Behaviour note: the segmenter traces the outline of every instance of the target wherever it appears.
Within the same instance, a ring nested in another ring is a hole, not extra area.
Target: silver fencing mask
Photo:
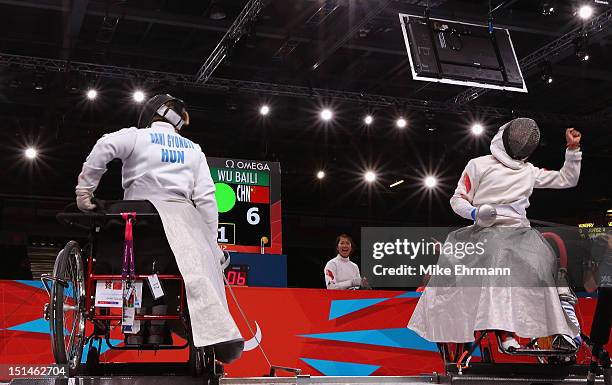
[[[180,130],[183,124],[188,124],[183,117],[183,113],[185,109],[185,103],[180,99],[174,97],[168,94],[159,94],[152,97],[145,102],[141,111],[138,122],[138,128],[150,127],[154,117],[159,116],[174,126],[176,130]]]
[[[522,160],[528,158],[539,145],[540,137],[540,132],[537,124],[534,120],[527,118],[518,118],[509,122],[503,133],[502,138],[504,147],[508,155],[515,160]]]

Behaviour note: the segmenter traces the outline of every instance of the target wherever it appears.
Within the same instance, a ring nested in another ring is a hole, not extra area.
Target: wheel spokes
[[[54,293],[52,300],[53,305],[52,310],[53,323],[51,329],[53,343],[54,355],[58,363],[67,363],[72,372],[79,367],[83,346],[85,326],[85,320],[83,312],[84,286],[84,275],[79,247],[76,242],[69,242],[66,246],[58,255],[54,269],[54,275],[57,280],[53,282],[52,292]]]
[[[68,261],[67,277],[64,277],[68,283],[68,290],[71,296],[65,296],[63,305],[64,325],[71,325],[69,338],[65,341],[64,345],[67,359],[71,367],[75,367],[76,361],[78,358],[78,350],[82,332],[80,329],[81,318],[80,307],[80,285],[79,268],[77,259],[80,255],[76,252],[69,255]],[[74,303],[71,306],[70,302]]]

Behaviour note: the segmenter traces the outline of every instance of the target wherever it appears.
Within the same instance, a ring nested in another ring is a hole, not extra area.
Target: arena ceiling
[[[467,160],[488,153],[488,138],[474,139],[468,131],[475,119],[484,122],[489,139],[500,124],[524,110],[540,122],[544,141],[532,161],[542,167],[559,168],[563,161],[565,127],[574,126],[584,132],[584,171],[578,188],[562,192],[538,192],[533,196],[530,216],[570,223],[612,207],[610,173],[612,139],[608,117],[612,106],[612,27],[603,29],[589,40],[590,61],[582,62],[575,57],[573,46],[544,59],[551,61],[554,83],[544,84],[537,69],[525,73],[529,94],[491,91],[468,103],[457,113],[452,102],[466,87],[413,81],[398,18],[398,12],[423,14],[428,4],[431,16],[485,24],[491,2],[471,0],[323,0],[269,1],[213,74],[206,87],[180,80],[195,75],[248,1],[231,0],[188,1],[0,0],[0,105],[3,170],[0,191],[5,197],[25,195],[71,197],[80,166],[96,139],[104,133],[135,124],[138,108],[130,96],[137,87],[149,94],[169,92],[184,98],[190,106],[193,122],[184,135],[200,143],[208,155],[281,161],[283,173],[283,207],[288,223],[310,217],[334,227],[354,229],[363,224],[460,223],[450,211],[448,199]],[[542,1],[493,1],[495,26],[509,28],[519,60],[581,26],[581,22],[574,14],[577,1],[556,1],[553,15],[542,15]],[[98,195],[107,198],[120,198],[119,167],[114,165],[105,178]],[[432,196],[422,190],[422,175],[435,173],[443,184]],[[34,143],[42,154],[35,165],[23,160],[22,147]],[[317,115],[321,106],[332,106],[336,116],[332,124],[322,125]],[[380,177],[375,185],[364,187],[361,176],[366,168],[374,168]],[[391,103],[376,103],[360,94],[398,98]],[[399,114],[408,118],[408,128],[400,131],[393,124]],[[90,86],[98,89],[99,97],[91,103],[83,95]],[[269,103],[272,113],[263,119],[257,112],[261,103]],[[367,112],[374,113],[374,124],[367,128],[361,121]],[[106,73],[77,69],[88,64],[103,68]],[[318,169],[325,169],[328,177],[322,182],[313,177]],[[319,90],[351,92],[351,98]],[[596,15],[611,11],[609,7],[598,5]],[[388,186],[401,178],[407,181],[394,189]]]

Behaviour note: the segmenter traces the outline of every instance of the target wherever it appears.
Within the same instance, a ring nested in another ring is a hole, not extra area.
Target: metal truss
[[[323,53],[318,58],[311,68],[316,69],[327,59],[334,53],[349,41],[351,37],[355,34],[375,17],[388,7],[392,0],[380,0],[375,8],[371,9],[363,18],[356,23],[342,36],[330,45],[324,45]]]
[[[321,99],[341,101],[369,106],[388,107],[393,107],[406,110],[426,111],[453,114],[470,114],[492,118],[509,118],[517,116],[526,116],[544,121],[561,122],[572,122],[590,120],[596,120],[589,117],[509,109],[495,107],[462,105],[450,102],[441,102],[381,95],[298,86],[211,77],[206,83],[198,82],[194,75],[115,66],[81,62],[71,62],[63,60],[6,54],[0,53],[0,66],[30,71],[38,73],[51,72],[72,72],[91,75],[103,78],[123,80],[137,80],[143,83],[160,83],[217,93],[237,92],[251,94],[302,98],[309,99]]]
[[[320,25],[340,6],[336,0],[325,0],[322,5],[306,22],[307,25],[316,26]]]
[[[196,75],[196,82],[206,83],[219,65],[225,58],[230,51],[243,35],[247,33],[261,11],[264,7],[264,2],[261,0],[250,0],[233,23],[199,70]]]
[[[587,22],[582,26],[576,28],[555,40],[543,46],[520,60],[519,65],[524,74],[538,67],[540,63],[553,59],[563,51],[573,46],[578,39],[584,36],[592,37],[597,35],[611,26],[612,26],[612,8],[605,11],[596,17]],[[486,93],[490,91],[490,89],[476,87],[472,87],[458,94],[452,99],[455,103],[464,104],[474,100]]]

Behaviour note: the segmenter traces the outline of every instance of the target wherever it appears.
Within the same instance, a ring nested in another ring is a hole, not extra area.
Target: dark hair
[[[335,249],[337,253],[338,251],[338,245],[341,239],[344,238],[345,238],[350,242],[351,246],[351,251],[349,255],[352,255],[354,251],[355,247],[354,241],[350,235],[343,233],[336,237],[335,244]]]

